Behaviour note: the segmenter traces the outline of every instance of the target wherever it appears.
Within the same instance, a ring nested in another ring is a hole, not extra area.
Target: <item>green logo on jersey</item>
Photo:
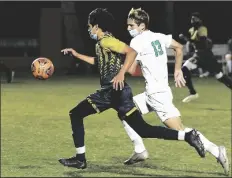
[[[163,55],[163,51],[160,43],[159,40],[155,40],[157,41],[152,41],[151,44],[153,47],[155,54],[156,57]]]

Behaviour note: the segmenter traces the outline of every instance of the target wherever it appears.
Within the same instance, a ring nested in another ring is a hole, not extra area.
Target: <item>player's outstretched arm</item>
[[[90,64],[94,65],[95,61],[95,58],[93,57],[87,56],[79,53],[74,50],[75,49],[69,48],[67,48],[60,51],[65,55],[70,55],[70,54],[76,58],[80,59]]]
[[[169,48],[172,48],[174,50],[175,56],[175,70],[174,75],[176,87],[180,87],[185,86],[186,81],[185,80],[183,76],[182,70],[181,70],[183,58],[183,46],[179,43],[173,39],[172,40],[171,44]]]

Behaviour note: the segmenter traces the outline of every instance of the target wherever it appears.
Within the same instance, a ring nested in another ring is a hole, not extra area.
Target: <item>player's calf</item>
[[[195,69],[196,66],[197,68],[196,64],[191,63],[191,62],[189,59],[188,62],[187,60],[182,68],[182,70],[184,77],[186,81],[186,85],[188,88],[190,95],[183,99],[182,102],[186,103],[198,98],[198,95],[193,85],[192,80],[191,74],[190,70],[193,69]],[[192,65],[194,66],[191,66]]]
[[[174,118],[170,118],[164,121],[163,123],[169,128],[177,130],[182,130],[183,131],[185,129],[184,126],[181,121],[180,117],[176,117]]]

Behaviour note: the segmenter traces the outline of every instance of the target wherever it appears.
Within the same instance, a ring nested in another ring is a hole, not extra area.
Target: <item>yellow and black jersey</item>
[[[96,47],[96,56],[97,54],[96,64],[98,65],[98,69],[100,73],[100,83],[102,88],[105,88],[109,86],[112,86],[111,80],[117,75],[121,68],[122,62],[122,57],[124,57],[120,54],[122,53],[126,45],[126,44],[122,42],[115,38],[112,34],[108,33],[104,33],[106,34],[97,42]]]
[[[197,28],[193,27],[189,29],[189,33],[191,41],[195,44],[196,48],[196,49],[205,50],[203,49],[208,49],[212,48],[212,42],[208,37],[208,32],[207,27],[206,27],[202,25],[203,26],[201,26]],[[202,39],[203,36],[206,40],[204,41],[200,40]]]
[[[193,41],[199,41],[201,36],[202,38],[203,36],[207,37],[208,35],[208,31],[206,27],[205,26],[201,26],[197,28],[193,27],[189,29],[190,39]]]

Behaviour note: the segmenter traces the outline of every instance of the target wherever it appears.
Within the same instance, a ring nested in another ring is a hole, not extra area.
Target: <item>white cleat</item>
[[[229,173],[229,162],[226,152],[226,148],[223,146],[219,146],[219,157],[217,158],[217,162],[220,163],[224,170],[225,175],[227,175],[228,177]]]
[[[134,152],[133,154],[129,159],[124,162],[125,165],[130,165],[134,164],[138,162],[145,161],[147,158],[148,160],[148,154],[147,150],[143,151],[142,153],[138,153]]]
[[[199,96],[197,92],[196,94],[192,94],[182,100],[182,102],[187,103],[198,98],[199,98]]]
[[[208,71],[204,73],[199,76],[201,78],[208,77],[210,73]]]

